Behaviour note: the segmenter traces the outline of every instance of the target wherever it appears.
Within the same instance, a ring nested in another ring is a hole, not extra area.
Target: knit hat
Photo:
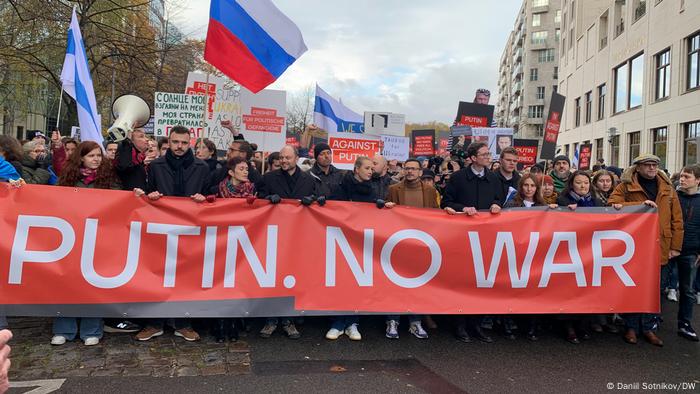
[[[422,174],[421,179],[434,179],[435,175],[434,171],[426,169],[427,170],[423,170]]]
[[[313,149],[314,153],[314,159],[318,159],[317,158],[324,150],[328,150],[332,152],[331,148],[328,144],[324,142],[319,142],[321,143],[316,144]]]
[[[553,185],[554,184],[553,179],[552,177],[548,175],[544,175],[543,178],[543,184],[549,184]]]
[[[632,164],[640,164],[648,162],[654,162],[659,165],[661,161],[659,157],[655,155],[647,153],[639,155],[635,158],[634,159]]]
[[[555,164],[559,161],[566,161],[570,166],[571,164],[569,157],[565,155],[559,155],[554,158],[553,163]]]

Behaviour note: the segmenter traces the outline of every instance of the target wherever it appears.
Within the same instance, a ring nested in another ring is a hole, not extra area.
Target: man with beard
[[[376,194],[379,198],[384,200],[388,197],[389,187],[391,185],[397,183],[388,172],[388,164],[387,159],[380,155],[376,155],[372,160],[373,167],[372,168],[372,186]]]
[[[557,193],[561,193],[565,188],[568,182],[569,176],[571,175],[570,168],[571,164],[569,158],[564,155],[560,155],[555,157],[553,162],[554,166],[550,174],[550,175],[554,181],[554,188]]]
[[[320,143],[314,146],[315,165],[310,169],[310,174],[315,177],[320,181],[320,193],[324,196],[330,196],[331,192],[339,185],[342,180],[344,173],[344,171],[338,169],[332,165],[332,151],[329,145],[325,143]]]
[[[135,189],[135,195],[140,196],[146,193],[149,200],[155,201],[164,196],[187,197],[198,203],[204,202],[206,199],[204,195],[209,168],[205,162],[195,157],[190,146],[190,135],[188,127],[176,126],[171,129],[169,137],[169,149],[164,156],[155,160],[149,165],[147,190]],[[165,319],[151,319],[145,328],[136,335],[136,339],[140,341],[146,341],[163,334]],[[198,334],[185,319],[175,318],[174,322],[175,336],[181,337],[187,341],[196,341],[201,338]]]

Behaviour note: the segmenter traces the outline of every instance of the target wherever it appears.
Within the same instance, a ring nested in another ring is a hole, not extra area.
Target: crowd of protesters
[[[141,129],[136,129],[119,143],[109,142],[102,146],[90,141],[80,142],[53,132],[50,137],[38,132],[21,142],[9,136],[0,135],[0,179],[21,187],[23,183],[89,188],[129,190],[141,198],[156,200],[165,196],[186,197],[198,203],[224,198],[264,198],[275,204],[282,199],[296,199],[305,202],[333,200],[369,203],[380,209],[389,209],[397,205],[443,210],[449,215],[499,214],[503,209],[571,209],[609,206],[614,209],[643,204],[658,209],[661,261],[648,263],[660,265],[662,281],[660,295],[679,303],[677,322],[679,335],[691,341],[699,341],[691,325],[693,307],[700,297],[700,279],[698,275],[698,253],[700,249],[700,165],[687,166],[671,178],[659,168],[660,158],[646,153],[634,159],[632,166],[624,170],[606,166],[601,159],[590,171],[575,170],[567,156],[557,156],[550,167],[544,162],[518,170],[518,152],[512,147],[501,148],[499,160],[494,161],[487,144],[475,141],[463,152],[452,152],[431,158],[412,158],[402,163],[379,156],[357,158],[353,170],[341,170],[332,165],[332,148],[323,142],[314,146],[312,158],[300,158],[296,147],[288,146],[265,157],[238,132],[221,158],[213,141],[201,139],[192,147],[189,129],[178,126],[171,129],[168,139],[153,140]],[[661,317],[655,314],[612,315],[514,316],[455,316],[450,318],[457,340],[492,342],[492,332],[499,332],[506,338],[515,339],[520,332],[529,340],[536,341],[544,328],[554,327],[568,342],[576,344],[591,338],[593,332],[621,333],[626,343],[635,344],[640,336],[653,345],[662,346],[664,342],[656,335]],[[78,337],[87,345],[97,345],[105,332],[132,332],[140,342],[163,335],[166,324],[172,326],[175,335],[190,342],[201,338],[189,319],[145,319],[132,321],[113,319],[62,317],[54,319],[52,345],[61,345]],[[360,315],[334,316],[325,337],[332,341],[346,334],[352,340],[361,340]],[[208,329],[217,341],[237,340],[239,328],[247,328],[249,322],[231,318],[208,320]],[[294,318],[275,316],[266,319],[258,335],[267,339],[280,328],[287,337],[295,339],[302,335]],[[420,339],[428,339],[428,330],[438,327],[430,316],[408,315],[409,333]],[[386,316],[386,338],[398,339],[400,315]],[[6,319],[0,316],[0,329],[7,327]]]

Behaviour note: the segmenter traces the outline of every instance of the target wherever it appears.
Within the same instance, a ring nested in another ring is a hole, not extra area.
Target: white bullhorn
[[[151,111],[149,106],[146,101],[139,97],[134,95],[122,95],[115,100],[112,107],[112,111],[116,122],[108,129],[108,138],[115,141],[119,141],[123,140],[127,137],[127,133],[133,131],[134,128],[142,127],[149,121]]]

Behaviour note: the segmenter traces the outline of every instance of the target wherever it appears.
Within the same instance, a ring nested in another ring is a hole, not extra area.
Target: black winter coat
[[[516,171],[514,171],[511,179],[509,180],[504,177],[501,172],[497,170],[495,172],[501,184],[502,192],[504,199],[508,194],[509,187],[511,187],[517,191],[518,189],[518,184],[521,178],[520,174]]]
[[[318,164],[314,164],[309,173],[320,181],[319,191],[320,195],[328,197],[331,195],[333,190],[340,185],[346,172],[346,171],[338,169],[332,165],[330,165],[328,174],[324,173]]]
[[[372,181],[361,182],[356,179],[353,173],[348,171],[340,183],[333,191],[331,195],[331,200],[362,202],[374,203],[380,197],[372,184]]]
[[[205,194],[207,189],[207,181],[209,173],[209,167],[205,162],[195,157],[192,163],[184,168],[184,193],[178,195],[175,188],[176,174],[166,160],[166,155],[153,160],[148,167],[148,178],[147,193],[157,191],[166,196],[174,196],[187,197],[199,193]]]
[[[118,149],[115,158],[115,170],[121,182],[122,188],[124,190],[131,190],[138,188],[145,190],[147,189],[147,172],[144,163],[136,164],[133,163],[132,152],[135,148],[130,139],[125,139],[118,145]]]
[[[494,204],[501,206],[505,198],[501,183],[496,175],[485,168],[485,175],[480,178],[472,171],[471,165],[452,174],[446,186],[444,195],[441,204],[441,208],[449,207],[457,211],[461,211],[466,207],[473,207],[479,210],[489,209]]]
[[[376,195],[380,198],[386,200],[389,194],[389,186],[395,183],[390,175],[388,173],[383,176],[377,177],[373,176],[370,182],[373,188]]]
[[[696,254],[700,253],[700,192],[690,195],[681,190],[677,190],[683,214],[684,228],[684,238],[681,253],[685,255],[688,254]]]
[[[595,193],[590,194],[592,198],[589,205],[583,205],[579,203],[565,190],[558,196],[557,201],[558,206],[567,206],[573,204],[577,204],[577,206],[586,207],[584,206],[593,207],[601,207],[605,206],[600,199],[596,198]]]
[[[295,173],[291,176],[285,171],[281,169],[272,171],[265,174],[261,183],[262,188],[259,191],[259,196],[263,198],[272,195],[276,194],[285,199],[301,199],[304,197],[314,195],[318,196],[320,183],[316,178],[296,167]]]

